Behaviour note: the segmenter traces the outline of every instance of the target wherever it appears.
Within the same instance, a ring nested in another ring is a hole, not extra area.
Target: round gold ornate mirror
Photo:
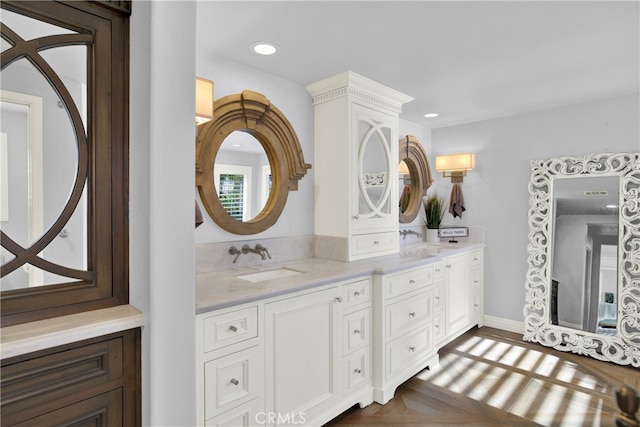
[[[404,163],[408,172],[409,180],[401,180],[400,198],[399,223],[410,223],[416,218],[422,205],[422,199],[426,192],[433,182],[430,166],[425,152],[418,140],[414,135],[408,135],[400,139],[399,144],[399,157],[401,164]]]
[[[273,105],[262,94],[252,91],[246,90],[239,94],[229,95],[214,102],[214,120],[199,125],[196,143],[196,182],[202,202],[208,214],[221,228],[232,233],[245,235],[259,233],[271,227],[277,220],[285,206],[289,191],[297,190],[299,180],[304,176],[311,165],[304,162],[303,154],[297,137],[291,125],[282,112]],[[216,160],[221,147],[228,137],[237,137],[236,133],[245,133],[251,135],[261,146],[268,161],[268,167],[254,172],[270,183],[263,185],[265,195],[262,210],[250,219],[247,215],[233,213],[226,202],[233,177],[241,176],[241,172],[227,172]],[[224,205],[220,197],[223,192],[226,196]],[[226,187],[222,188],[221,181]]]

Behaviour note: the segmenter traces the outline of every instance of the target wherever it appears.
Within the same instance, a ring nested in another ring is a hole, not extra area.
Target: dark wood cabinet
[[[0,390],[1,426],[60,426],[64,425],[83,426],[131,426],[140,425],[140,349],[139,328],[80,342],[56,348],[3,360],[0,372]]]

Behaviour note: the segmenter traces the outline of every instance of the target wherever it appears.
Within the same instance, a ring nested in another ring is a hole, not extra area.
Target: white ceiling
[[[198,2],[197,55],[222,57],[304,85],[347,70],[353,71],[416,98],[403,107],[402,118],[434,128],[533,111],[639,92],[640,66],[640,1],[616,1],[318,1],[202,1]],[[277,54],[269,57],[258,56],[249,51],[250,43],[267,40],[275,43],[281,48]],[[437,119],[424,119],[423,114],[432,110],[441,114]]]

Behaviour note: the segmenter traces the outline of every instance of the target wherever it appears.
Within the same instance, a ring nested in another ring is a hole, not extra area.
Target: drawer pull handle
[[[236,326],[232,325],[228,327],[228,329],[233,332],[236,332],[238,330]]]
[[[355,329],[354,332],[354,334],[359,334],[362,332],[358,329]]]
[[[339,303],[341,303],[343,299],[343,297],[341,296],[337,297],[335,297],[335,301]]]
[[[354,373],[359,374],[361,373],[361,370],[357,368],[355,368],[354,371]]]
[[[409,281],[410,284],[415,284],[415,280],[411,279]]]
[[[359,219],[359,215],[355,215],[354,217],[353,215],[353,219],[358,220]]]
[[[360,291],[354,291],[354,295],[353,293],[354,296],[359,296],[360,295]]]
[[[474,307],[479,307],[479,304],[474,304]]]
[[[472,258],[475,260],[473,261],[477,261],[480,259],[476,257]]]
[[[380,242],[376,240],[374,241],[373,242],[374,245],[378,245],[379,243]]]
[[[237,386],[239,383],[239,381],[237,379],[233,378],[230,381],[230,383]]]
[[[435,269],[436,272],[440,272],[440,268],[439,267]]]
[[[414,312],[409,312],[409,316],[411,317],[415,317],[416,313]]]
[[[446,268],[451,269],[451,265],[449,263],[448,265],[447,263]]]
[[[415,346],[410,346],[409,349],[411,352],[415,352]]]
[[[477,284],[480,282],[477,280],[472,281],[476,284]]]

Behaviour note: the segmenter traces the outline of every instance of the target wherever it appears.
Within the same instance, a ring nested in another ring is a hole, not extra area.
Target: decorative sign
[[[457,242],[456,237],[468,237],[468,227],[444,227],[438,229],[438,237],[443,238],[450,238],[449,242]]]

